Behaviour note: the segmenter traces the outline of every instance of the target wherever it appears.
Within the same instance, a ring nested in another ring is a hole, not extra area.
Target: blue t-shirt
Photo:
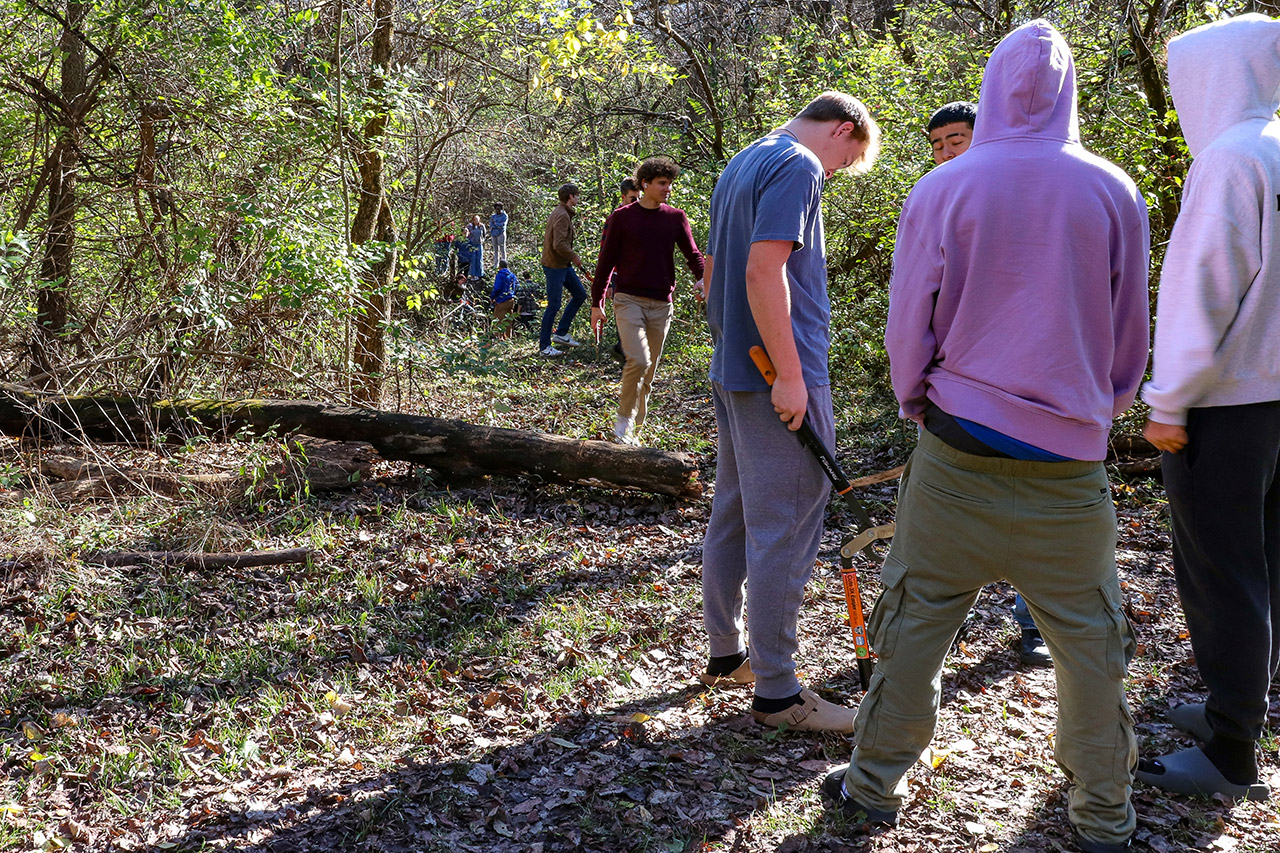
[[[1069,457],[1060,455],[1031,444],[1024,442],[979,423],[956,417],[956,422],[970,435],[989,447],[1015,460],[1047,462],[1071,461]]]
[[[508,220],[508,214],[504,212],[490,215],[489,220],[489,231],[492,236],[500,236],[504,234],[506,225]]]
[[[792,328],[807,387],[829,385],[828,362],[830,316],[821,199],[825,179],[820,160],[788,134],[778,133],[759,139],[735,155],[719,178],[711,200],[710,227],[707,253],[714,258],[706,311],[715,346],[709,377],[729,391],[764,391],[769,388],[748,355],[750,347],[763,344],[746,297],[746,265],[752,242],[775,240],[790,240],[796,246],[786,265],[790,289]]]

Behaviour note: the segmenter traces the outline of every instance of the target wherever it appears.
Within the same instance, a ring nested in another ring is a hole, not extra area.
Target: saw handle
[[[845,496],[852,491],[852,485],[833,454],[817,436],[807,419],[803,419],[799,428],[796,432],[799,439],[814,455],[838,495]],[[749,351],[750,356],[768,385],[772,386],[777,374],[767,353],[761,346],[752,346]],[[870,520],[861,505],[851,501],[846,501],[857,521],[863,528],[871,527]]]

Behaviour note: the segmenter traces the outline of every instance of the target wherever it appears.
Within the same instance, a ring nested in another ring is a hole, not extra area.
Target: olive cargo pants
[[[956,450],[923,429],[900,486],[896,535],[882,571],[883,592],[869,622],[870,642],[880,661],[855,723],[855,749],[844,784],[853,800],[875,809],[899,809],[907,790],[905,774],[929,743],[938,717],[942,663],[962,622],[983,585],[1006,578],[1021,592],[1053,656],[1059,707],[1054,756],[1071,784],[1068,799],[1069,818],[1085,838],[1105,843],[1121,843],[1133,834],[1137,818],[1129,800],[1137,750],[1122,681],[1136,645],[1125,615],[1115,565],[1116,521],[1105,470],[1100,462],[1034,462],[973,456]]]

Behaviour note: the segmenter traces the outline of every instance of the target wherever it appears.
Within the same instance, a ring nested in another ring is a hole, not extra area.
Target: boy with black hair
[[[621,200],[618,207],[623,207],[637,200],[641,191],[635,180],[631,177],[626,177],[620,183],[620,192]]]
[[[681,170],[673,160],[662,156],[645,159],[636,169],[635,182],[643,192],[636,202],[618,209],[610,216],[593,283],[591,324],[597,340],[603,328],[605,292],[611,280],[614,287],[613,305],[620,341],[626,358],[614,437],[620,443],[639,445],[637,435],[646,418],[648,398],[674,310],[675,271],[672,252],[679,247],[697,283],[696,296],[701,301],[704,260],[693,239],[686,213],[667,204],[673,183]]]
[[[620,196],[620,202],[615,211],[620,209],[636,201],[640,192],[632,176],[622,179],[619,186]],[[619,362],[624,363],[626,358],[622,348],[622,343],[620,339],[614,343],[611,351],[613,355]],[[606,219],[602,227],[601,238],[601,249],[603,246],[608,230],[611,214]],[[606,299],[611,301],[614,293],[612,276],[606,291]]]
[[[930,143],[935,164],[940,164],[950,160],[967,150],[971,142],[977,114],[977,105],[970,102],[957,101],[946,104],[933,113],[926,126],[926,132]]]
[[[967,150],[972,140],[973,129],[977,116],[977,105],[971,102],[959,101],[946,104],[934,112],[927,123],[926,133],[929,140],[935,165],[939,165],[952,159]],[[1012,613],[1020,629],[1019,646],[1019,660],[1023,665],[1045,667],[1052,666],[1052,657],[1022,595],[1015,591],[1015,601]]]

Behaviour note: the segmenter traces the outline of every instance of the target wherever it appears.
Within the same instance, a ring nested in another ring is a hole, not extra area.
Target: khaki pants
[[[972,456],[952,448],[924,430],[901,481],[896,535],[882,571],[883,591],[869,622],[870,640],[880,661],[856,720],[854,752],[844,785],[852,799],[876,809],[898,809],[907,791],[905,775],[932,738],[939,708],[942,664],[960,625],[983,585],[1006,578],[1023,596],[1053,656],[1059,708],[1054,755],[1070,784],[1068,816],[1085,838],[1104,843],[1121,843],[1133,834],[1137,818],[1129,801],[1137,751],[1122,682],[1136,643],[1124,613],[1115,564],[1116,521],[1105,470],[1100,462],[1032,462]]]
[[[493,315],[495,334],[500,334],[504,339],[510,337],[513,333],[516,320],[514,312],[517,304],[516,299],[510,299],[495,305]],[[507,317],[505,324],[501,322]]]
[[[647,412],[647,401],[674,311],[673,303],[622,293],[614,293],[614,311],[621,344],[626,361],[623,369],[618,417],[631,419],[637,432],[644,422]]]

